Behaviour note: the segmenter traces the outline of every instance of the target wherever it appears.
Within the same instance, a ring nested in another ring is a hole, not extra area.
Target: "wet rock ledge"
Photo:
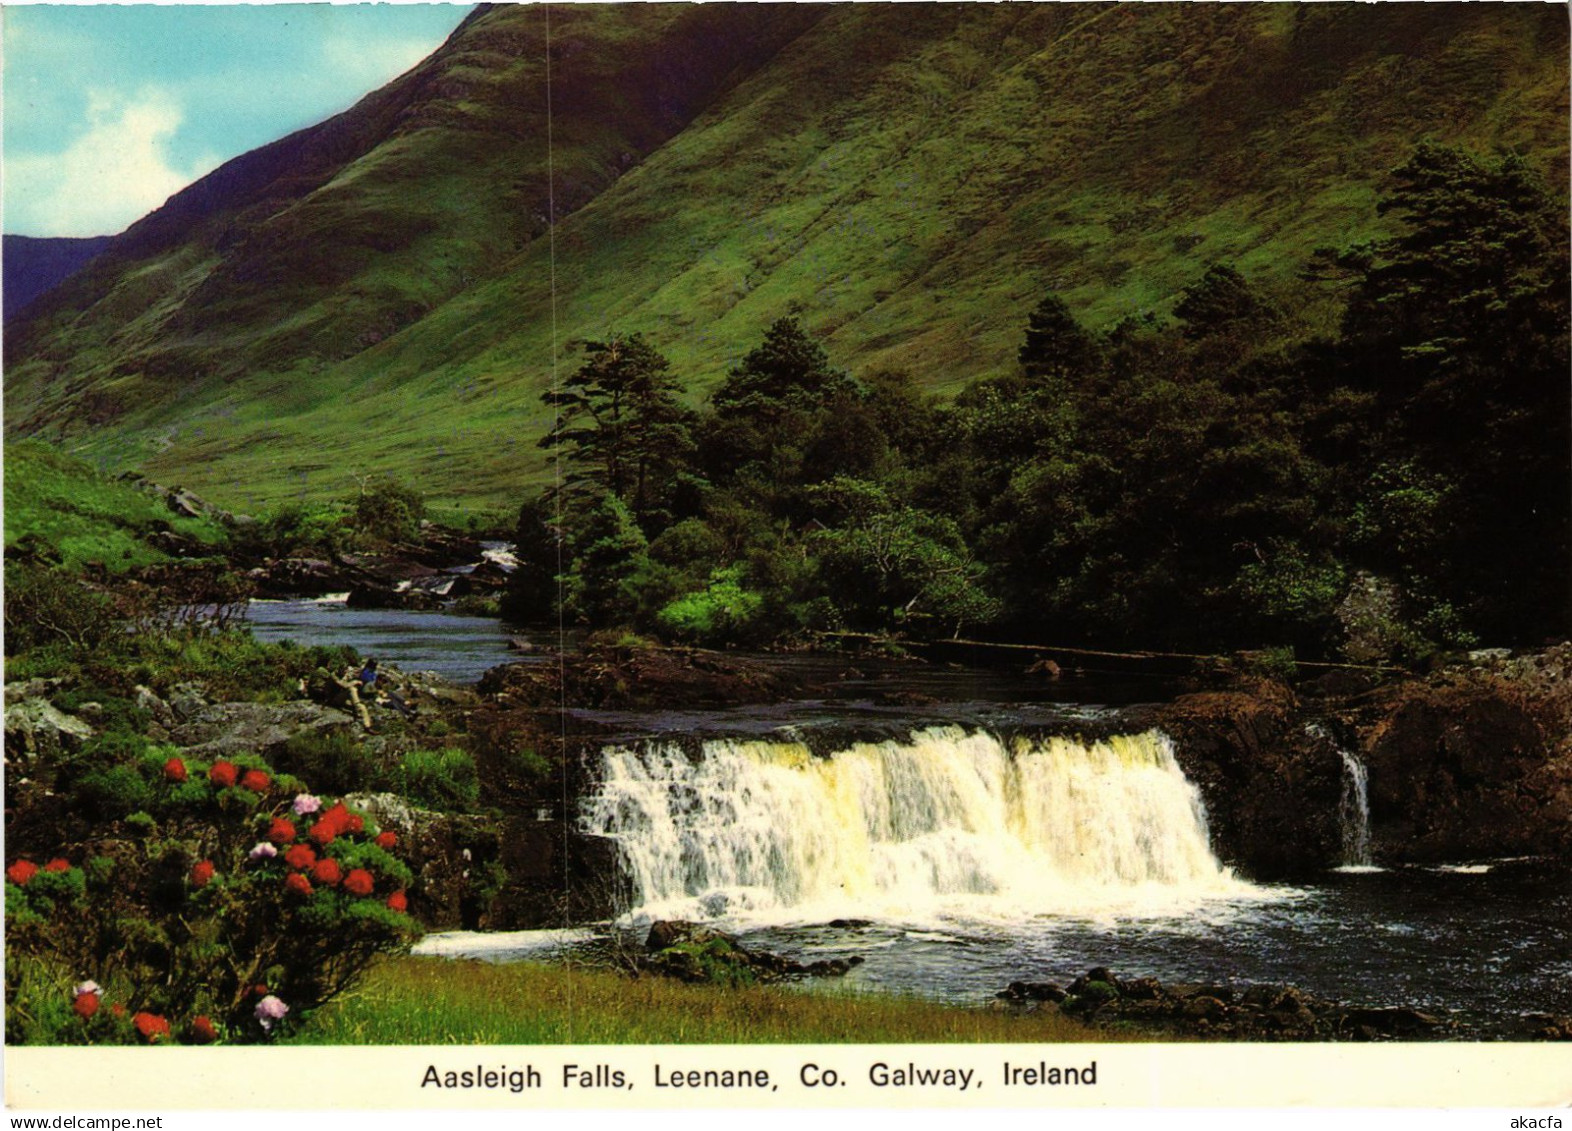
[[[996,1008],[1025,1012],[1054,1011],[1098,1027],[1125,1026],[1174,1035],[1250,1041],[1407,1041],[1461,1039],[1466,1036],[1455,1021],[1413,1008],[1352,1006],[1314,997],[1294,987],[1258,984],[1239,989],[1230,985],[1163,983],[1152,977],[1120,978],[1107,968],[1097,966],[1064,987],[1056,983],[1016,981],[996,995]],[[1572,1040],[1572,1018],[1530,1014],[1521,1019],[1513,1038],[1542,1040]]]
[[[644,944],[644,953],[635,964],[641,971],[674,978],[691,983],[747,984],[757,982],[775,982],[800,978],[841,976],[864,961],[860,956],[824,960],[803,964],[776,954],[746,948],[732,935],[691,922],[676,920],[661,920],[653,924]]]

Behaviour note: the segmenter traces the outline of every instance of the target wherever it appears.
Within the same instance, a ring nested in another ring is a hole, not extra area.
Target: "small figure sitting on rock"
[[[377,660],[369,657],[356,677],[360,684],[360,692],[362,697],[377,703],[390,705],[407,719],[415,717],[415,709],[396,691],[384,680],[378,680]]]

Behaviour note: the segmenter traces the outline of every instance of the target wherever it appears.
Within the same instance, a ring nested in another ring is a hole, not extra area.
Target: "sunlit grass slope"
[[[33,442],[7,444],[4,462],[4,545],[8,554],[39,548],[72,570],[94,562],[112,573],[169,560],[169,555],[154,543],[160,530],[169,530],[202,543],[215,544],[224,538],[223,530],[210,520],[179,517],[171,513],[162,500],[128,483],[103,475],[85,463]]]
[[[569,343],[615,330],[643,332],[667,354],[695,400],[793,303],[841,366],[901,366],[939,392],[1011,365],[1027,312],[1051,288],[1093,327],[1148,310],[1162,314],[1211,259],[1229,260],[1311,327],[1331,324],[1339,295],[1297,279],[1314,247],[1346,245],[1384,231],[1374,207],[1384,175],[1423,137],[1529,154],[1565,191],[1567,36],[1564,12],[1535,5],[1052,5],[806,5],[813,18],[761,7],[566,6],[553,33],[556,240],[545,240],[543,11],[532,6],[484,12],[423,68],[420,110],[318,187],[278,209],[214,213],[236,238],[170,244],[118,275],[102,274],[37,323],[6,385],[12,429],[55,431],[94,422],[97,449],[242,503],[297,494],[343,494],[355,472],[392,471],[440,497],[507,503],[544,474],[542,388],[578,360]]]
[[[1090,1029],[1055,1014],[1017,1015],[867,993],[814,993],[764,986],[725,989],[652,978],[632,979],[614,972],[529,964],[497,964],[409,958],[379,965],[363,986],[321,1011],[296,1038],[301,1043],[354,1044],[487,1044],[854,1043],[1051,1042],[1141,1039],[1133,1034]]]

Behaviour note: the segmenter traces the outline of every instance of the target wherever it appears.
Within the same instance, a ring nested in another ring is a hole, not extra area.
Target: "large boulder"
[[[270,758],[294,737],[306,734],[324,735],[353,727],[354,721],[344,712],[304,701],[275,705],[241,702],[207,704],[197,708],[170,728],[170,740],[191,756],[206,760],[242,754],[258,754]]]
[[[6,695],[4,746],[6,762],[24,768],[40,759],[50,759],[79,750],[84,742],[95,734],[94,728],[84,720],[60,710],[43,698],[15,698],[9,686]]]
[[[1258,879],[1285,878],[1323,870],[1341,863],[1342,843],[1339,815],[1343,771],[1342,760],[1326,734],[1305,725],[1292,692],[1280,685],[1265,682],[1247,689],[1185,695],[1156,713],[1156,723],[1175,740],[1176,756],[1187,777],[1199,787],[1206,806],[1214,853]]]
[[[1567,711],[1566,686],[1548,689],[1483,671],[1447,674],[1386,689],[1357,717],[1360,745],[1368,767],[1372,833],[1383,859],[1422,862],[1520,854],[1563,854],[1572,850],[1572,712]]]

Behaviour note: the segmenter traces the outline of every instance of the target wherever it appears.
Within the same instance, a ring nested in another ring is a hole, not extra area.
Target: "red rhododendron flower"
[[[392,850],[399,841],[395,833],[391,831],[383,831],[374,839],[374,843],[379,847],[385,850]]]
[[[407,899],[404,891],[400,890],[390,895],[386,902],[386,906],[390,909],[396,912],[403,913],[407,911]]]
[[[85,1020],[92,1017],[97,1011],[100,1005],[99,995],[95,993],[81,993],[75,997],[72,1007],[74,1012]]]
[[[57,873],[63,873],[69,871],[70,867],[69,861],[63,858],[56,858],[49,861],[44,867],[44,872]]]
[[[195,865],[191,870],[190,879],[193,886],[199,888],[205,887],[212,879],[215,873],[215,867],[211,861],[203,860]]]
[[[316,854],[310,846],[303,844],[295,844],[284,853],[285,862],[292,868],[299,870],[310,869],[316,862]]]
[[[177,783],[186,781],[188,776],[187,769],[182,760],[176,757],[172,757],[164,763],[163,771],[166,779]]]
[[[209,780],[214,784],[222,788],[232,787],[236,784],[239,772],[234,764],[227,761],[220,761],[213,764],[209,772]]]
[[[8,867],[5,873],[7,880],[19,886],[23,886],[31,880],[38,871],[38,867],[30,861],[24,860],[18,860]]]
[[[162,1016],[144,1012],[139,1012],[133,1016],[133,1024],[141,1035],[150,1043],[156,1042],[159,1038],[168,1036],[170,1032],[170,1027],[167,1021]]]
[[[321,814],[320,822],[326,825],[337,835],[349,831],[351,816],[343,802],[338,802]]]
[[[374,879],[370,872],[364,869],[352,869],[344,879],[344,886],[346,890],[357,896],[367,896],[372,893],[374,886]]]
[[[253,769],[245,772],[240,781],[241,787],[253,792],[262,793],[266,792],[272,779],[263,771]]]
[[[317,883],[331,886],[338,884],[343,877],[339,863],[334,859],[328,858],[319,861],[311,871],[311,878]]]
[[[251,993],[256,996],[267,996],[270,991],[266,984],[257,983],[251,989]]]
[[[270,824],[265,838],[276,845],[290,844],[295,839],[297,832],[293,823],[285,818],[274,818]]]
[[[304,874],[297,872],[292,872],[286,877],[285,886],[291,892],[304,896],[312,895],[312,887],[310,882]]]
[[[363,832],[365,823],[362,816],[351,814],[347,819],[345,823],[345,831],[351,834],[359,834]]]
[[[324,819],[313,824],[308,833],[310,839],[320,846],[325,847],[333,842],[339,830],[331,823]]]
[[[192,1037],[199,1043],[206,1044],[213,1043],[217,1038],[217,1031],[211,1019],[205,1015],[199,1015],[191,1021],[191,1029]]]

